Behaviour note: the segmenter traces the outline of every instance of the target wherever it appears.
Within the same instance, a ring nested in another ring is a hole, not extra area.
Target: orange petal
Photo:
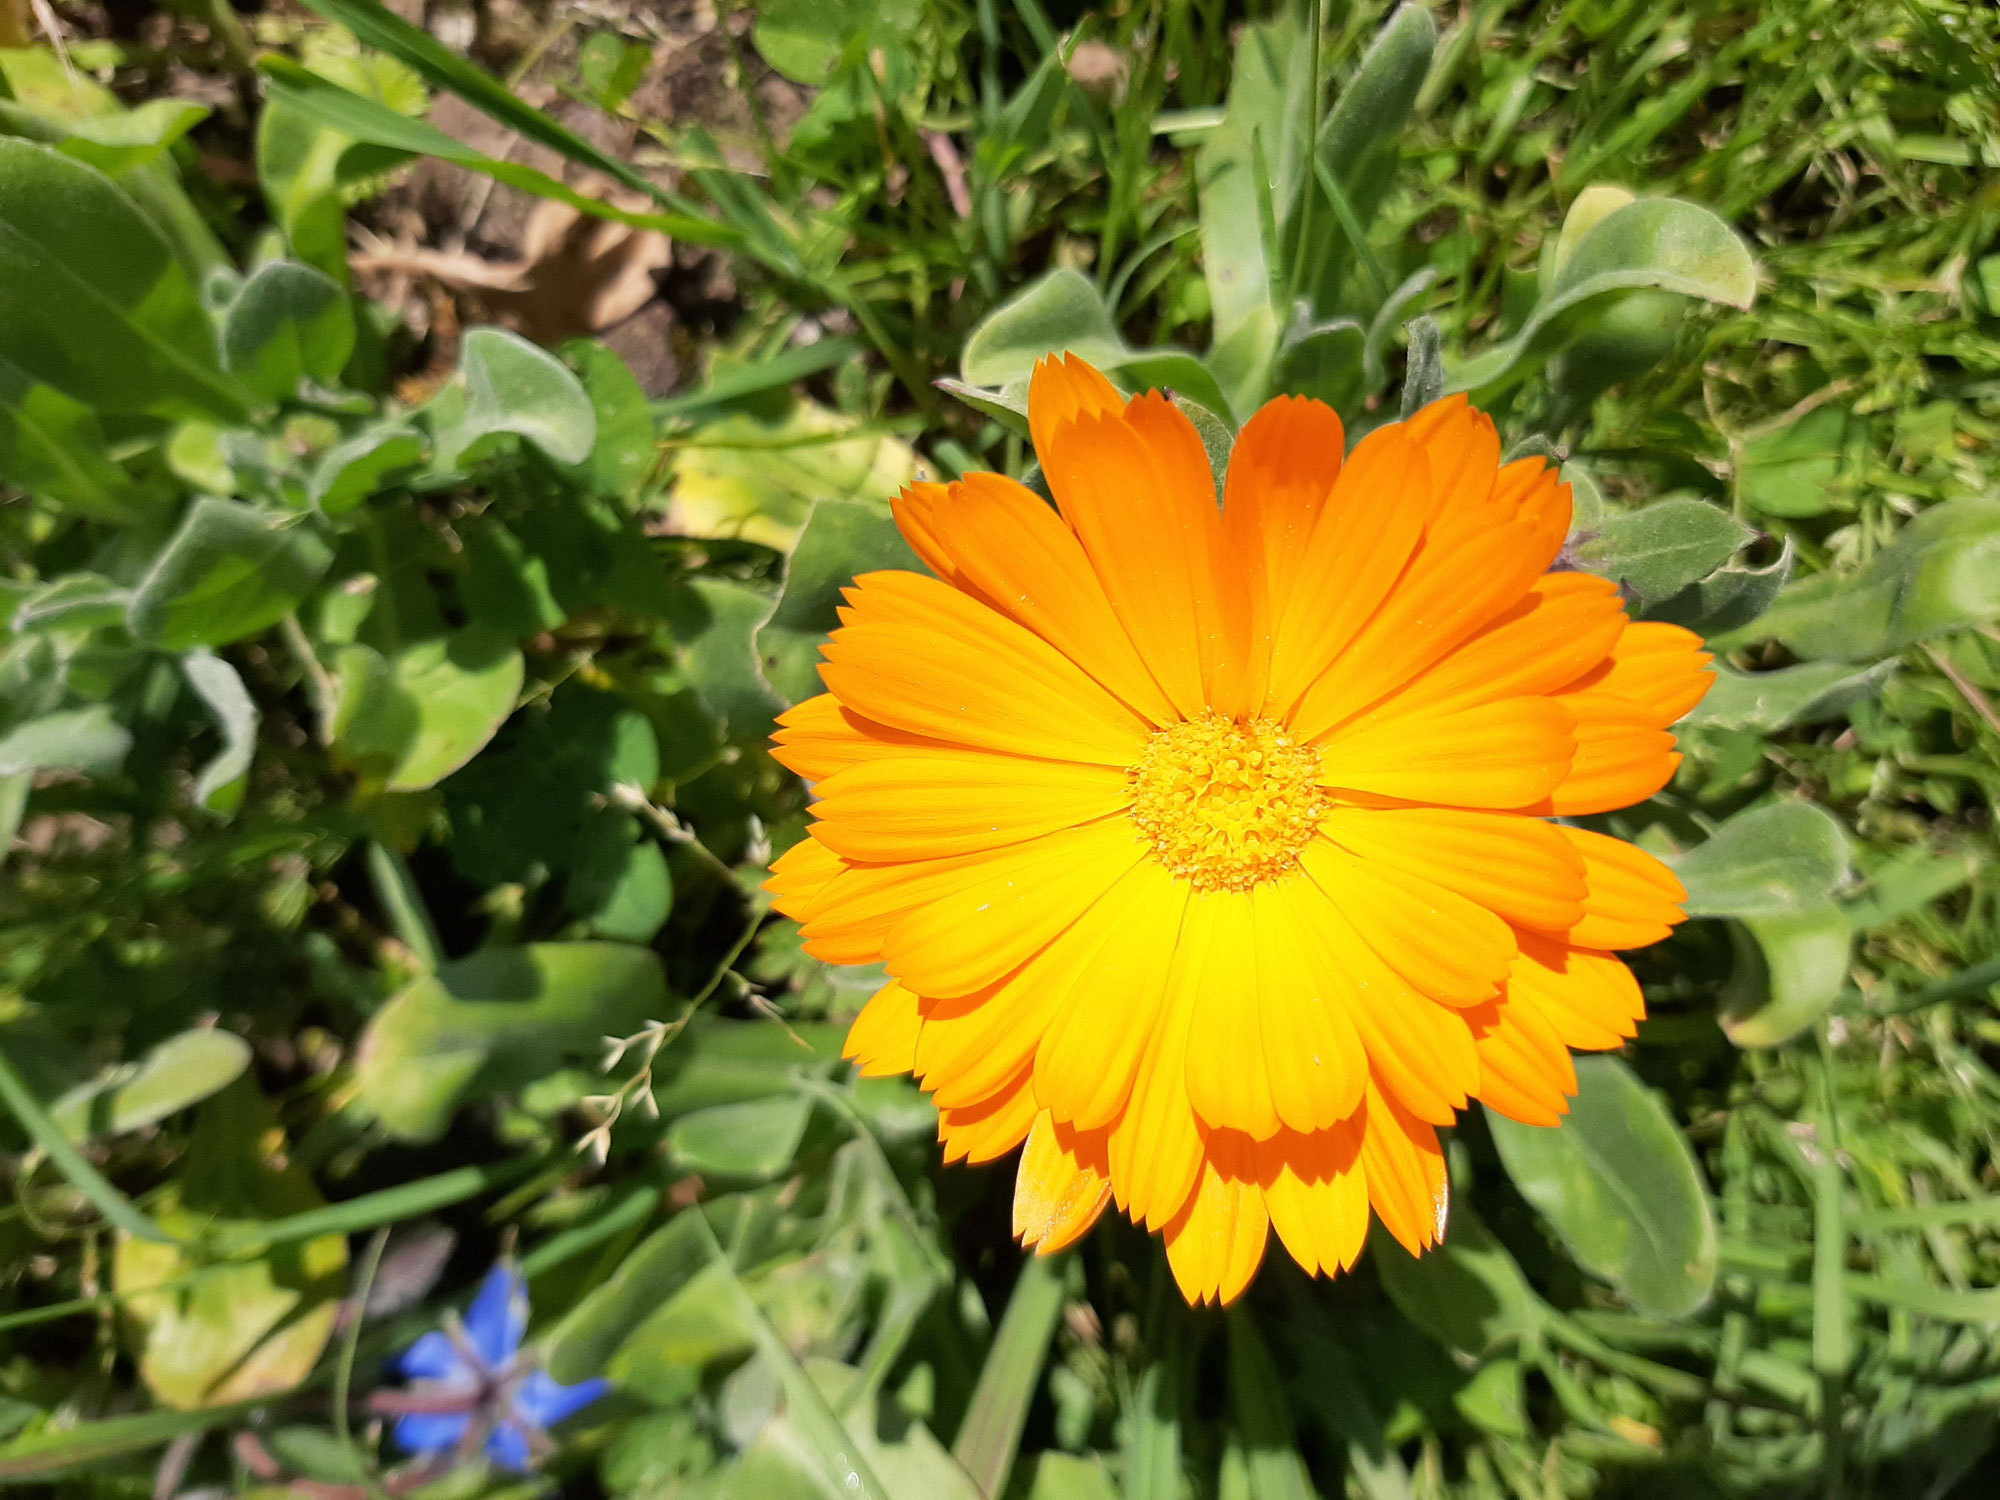
[[[942,542],[936,516],[937,508],[947,494],[948,486],[942,483],[920,481],[909,483],[891,503],[892,515],[900,532],[911,548],[939,579],[956,583],[956,569]]]
[[[890,972],[927,998],[966,995],[996,980],[1027,959],[1078,918],[1143,857],[1146,848],[1132,821],[1121,816],[974,856],[979,862],[939,895],[905,915],[882,942]]]
[[[963,586],[973,587],[991,605],[1042,637],[1135,711],[1156,724],[1179,717],[1121,625],[1076,536],[1046,503],[1020,484],[999,474],[969,474],[939,506],[940,524]]]
[[[1336,662],[1306,689],[1291,720],[1298,734],[1313,740],[1407,683],[1519,601],[1552,560],[1562,538],[1549,547],[1530,522],[1514,520],[1428,536],[1384,602]]]
[[[867,1078],[913,1072],[921,1017],[916,996],[893,980],[876,992],[857,1016],[848,1033],[842,1056],[859,1064],[861,1074]]]
[[[1256,1145],[1256,1165],[1270,1221],[1289,1253],[1310,1273],[1335,1274],[1352,1266],[1363,1250],[1369,1219],[1369,1195],[1360,1157],[1363,1121],[1349,1118],[1331,1128],[1308,1135],[1287,1131]]]
[[[1406,985],[1360,936],[1331,899],[1314,884],[1307,887],[1317,904],[1314,918],[1300,927],[1303,954],[1313,966],[1321,992],[1338,996],[1368,1055],[1372,1076],[1415,1113],[1438,1124],[1451,1124],[1478,1082],[1478,1062],[1464,1018]]]
[[[1563,827],[1559,830],[1584,862],[1587,893],[1583,919],[1560,934],[1572,946],[1596,949],[1621,949],[1642,947],[1665,938],[1674,926],[1685,920],[1681,907],[1688,893],[1673,872],[1655,857],[1627,842],[1582,829]]]
[[[1273,615],[1274,632],[1265,706],[1268,715],[1288,715],[1311,682],[1342,654],[1394,587],[1419,539],[1425,512],[1418,500],[1429,484],[1424,454],[1399,426],[1377,430],[1358,444],[1339,476],[1297,561],[1294,583]]]
[[[960,1108],[940,1108],[939,1137],[944,1146],[943,1159],[947,1164],[962,1159],[972,1165],[993,1160],[1021,1144],[1031,1127],[1037,1112],[1029,1072],[1025,1069],[987,1098]]]
[[[1260,884],[1251,891],[1257,946],[1254,967],[1257,1019],[1273,1105],[1280,1120],[1294,1133],[1325,1130],[1360,1107],[1368,1060],[1341,993],[1326,986],[1325,966],[1312,962],[1299,930],[1318,919],[1322,899],[1309,880],[1297,875]]]
[[[1029,395],[1029,419],[1032,444],[1045,468],[1055,434],[1066,425],[1086,416],[1123,412],[1127,399],[1094,367],[1073,354],[1047,357],[1038,362],[1031,377]]]
[[[1604,661],[1626,627],[1624,606],[1615,584],[1590,574],[1572,572],[1544,575],[1512,608],[1439,660],[1384,703],[1382,713],[1465,706],[1509,697],[1553,693]]]
[[[1553,1126],[1568,1112],[1568,1098],[1577,1087],[1571,1056],[1551,1022],[1534,1004],[1503,998],[1467,1015],[1474,1029],[1482,1076],[1477,1094],[1485,1104],[1512,1119],[1531,1125]]]
[[[1114,1192],[1121,1207],[1150,1230],[1158,1228],[1177,1213],[1193,1188],[1202,1163],[1202,1132],[1188,1098],[1185,1076],[1195,991],[1206,955],[1205,926],[1198,942],[1191,942],[1185,926],[1169,972],[1166,994],[1133,1082],[1125,1109],[1111,1129],[1109,1143]]]
[[[1035,1066],[1036,1095],[1059,1119],[1088,1129],[1110,1125],[1125,1107],[1135,1075],[1159,1021],[1190,890],[1152,860],[1141,860],[1105,898],[1092,920],[1102,922],[1108,938],[1093,956],[1069,999],[1041,1036]]]
[[[1567,689],[1615,699],[1645,710],[1659,728],[1679,720],[1699,703],[1716,679],[1709,667],[1713,659],[1700,638],[1686,629],[1661,622],[1640,621],[1628,624],[1611,649],[1609,661]]]
[[[1448,1214],[1449,1182],[1443,1152],[1432,1126],[1403,1110],[1391,1092],[1371,1087],[1364,1117],[1360,1157],[1372,1205],[1387,1230],[1414,1255],[1443,1239]]]
[[[1537,934],[1519,932],[1520,953],[1509,976],[1507,991],[1510,1001],[1532,1004],[1550,1023],[1565,1045],[1576,1050],[1610,1050],[1636,1035],[1636,1023],[1645,1013],[1644,998],[1628,967],[1613,954],[1567,946]]]
[[[1020,1160],[1013,1203],[1013,1234],[1040,1254],[1047,1255],[1068,1247],[1090,1229],[1110,1200],[1111,1192],[1102,1132],[1081,1132],[1057,1122],[1045,1108],[1036,1116]]]
[[[1615,698],[1585,693],[1551,698],[1575,715],[1576,752],[1567,772],[1542,802],[1532,804],[1535,811],[1569,816],[1616,810],[1643,801],[1669,784],[1681,760],[1671,733],[1655,725],[1656,716]]]
[[[973,871],[994,856],[977,854],[910,863],[864,866],[846,865],[814,893],[802,917],[806,951],[828,963],[864,964],[882,961],[884,940],[906,914],[929,901],[937,900],[973,877]]]
[[[1226,1305],[1246,1288],[1263,1256],[1270,1225],[1255,1167],[1253,1147],[1247,1137],[1219,1131],[1209,1137],[1199,1185],[1165,1232],[1168,1261],[1184,1297],[1191,1304],[1213,1301]]]
[[[1415,414],[1405,425],[1410,436],[1425,452],[1430,473],[1428,517],[1474,513],[1486,507],[1491,499],[1499,469],[1500,441],[1491,416],[1470,406],[1466,396],[1459,394],[1440,399]]]
[[[1255,1003],[1259,951],[1251,892],[1207,891],[1192,895],[1181,942],[1201,958],[1194,984],[1194,1015],[1186,1059],[1186,1092],[1197,1116],[1211,1129],[1232,1129],[1261,1140],[1277,1133],[1279,1123],[1266,1062],[1259,1004]]]
[[[1326,840],[1315,840],[1301,853],[1301,863],[1316,884],[1329,895],[1377,954],[1414,987],[1441,1003],[1456,1007],[1491,999],[1507,973],[1517,948],[1510,927],[1490,910],[1439,885],[1389,866],[1354,859]]]
[[[1577,751],[1572,712],[1557,699],[1518,697],[1435,713],[1419,710],[1403,715],[1370,716],[1333,732],[1321,745],[1320,784],[1336,789],[1434,804],[1479,808],[1520,808],[1543,798],[1563,783]]]
[[[1225,484],[1224,524],[1242,561],[1260,576],[1273,619],[1283,617],[1318,518],[1341,472],[1345,447],[1344,429],[1338,414],[1323,402],[1283,395],[1269,402],[1242,427],[1231,453]]]
[[[867,574],[853,592],[855,622],[836,631],[825,648],[821,676],[842,703],[871,719],[914,733],[993,750],[1126,767],[1138,759],[1148,726],[1042,638],[946,584],[911,573]]]
[[[1042,455],[1045,471],[1064,517],[1076,532],[1120,621],[1180,715],[1193,718],[1210,705],[1230,714],[1247,711],[1227,701],[1246,670],[1250,621],[1246,585],[1222,530],[1207,453],[1188,418],[1156,393],[1134,399],[1122,413],[1085,415],[1057,428]]]
[[[786,916],[805,921],[818,896],[847,867],[841,859],[809,835],[776,859],[762,888],[773,895],[773,908]]]
[[[1321,833],[1362,859],[1423,877],[1467,897],[1510,921],[1560,931],[1582,917],[1585,891],[1582,861],[1553,825],[1520,814],[1436,808],[1342,808],[1332,809],[1322,821]]]
[[[932,858],[996,848],[1082,824],[1121,811],[1130,801],[1130,778],[1120,768],[1071,762],[1039,760],[939,745],[874,760],[838,771],[817,785],[815,837],[846,859],[881,862]]]
[[[811,783],[820,781],[841,769],[913,747],[935,746],[940,742],[871,721],[843,706],[832,693],[823,693],[804,700],[779,716],[772,757]]]

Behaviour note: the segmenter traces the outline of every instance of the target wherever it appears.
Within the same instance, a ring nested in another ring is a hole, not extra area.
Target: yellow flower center
[[[1319,752],[1295,740],[1286,725],[1263,717],[1237,722],[1213,712],[1154,732],[1138,765],[1131,768],[1134,791],[1131,815],[1152,843],[1155,858],[1176,876],[1201,889],[1245,889],[1291,870],[1324,814],[1327,799],[1318,784]]]

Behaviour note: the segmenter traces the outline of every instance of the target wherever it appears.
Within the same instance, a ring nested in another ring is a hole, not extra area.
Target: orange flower
[[[1616,586],[1591,574],[1550,571],[1570,527],[1570,493],[1539,458],[1502,465],[1493,422],[1456,397],[1372,433],[1348,456],[1338,415],[1309,399],[1275,399],[1241,430],[1218,509],[1205,448],[1188,420],[1157,392],[1129,400],[1073,357],[1038,367],[1030,396],[1031,435],[1058,509],[1003,475],[910,486],[895,505],[902,532],[936,576],[881,571],[858,578],[820,669],[828,691],[785,714],[775,754],[818,790],[812,833],[777,862],[769,886],[816,956],[840,964],[884,962],[892,978],[856,1019],[846,1051],[870,1075],[913,1071],[938,1103],[946,1160],[987,1161],[1023,1145],[1013,1208],[1016,1234],[1043,1254],[1073,1243],[1111,1202],[1158,1231],[1187,1298],[1230,1301],[1253,1277],[1271,1229],[1306,1269],[1334,1274],[1360,1255],[1371,1210],[1414,1253],[1443,1235],[1448,1181],[1438,1134],[1473,1097],[1518,1120],[1556,1125],[1576,1084],[1568,1050],[1619,1047],[1644,1011],[1637,983],[1610,950],[1654,943],[1682,918],[1677,879],[1639,849],[1550,819],[1622,808],[1662,788],[1679,762],[1668,727],[1706,691],[1708,658],[1686,630],[1628,619]]]

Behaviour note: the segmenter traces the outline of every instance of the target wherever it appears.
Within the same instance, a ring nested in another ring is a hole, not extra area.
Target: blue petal
[[[573,1385],[561,1385],[544,1371],[535,1370],[518,1386],[512,1406],[517,1417],[537,1427],[551,1427],[599,1399],[610,1390],[610,1382],[601,1378],[592,1378]]]
[[[493,1461],[503,1467],[516,1472],[525,1472],[530,1466],[531,1452],[529,1439],[524,1431],[514,1423],[506,1422],[497,1427],[486,1443],[486,1452]]]
[[[529,1309],[525,1280],[511,1264],[501,1263],[494,1266],[487,1276],[466,1315],[465,1329],[473,1348],[490,1370],[498,1371],[506,1366],[519,1348],[526,1326]]]
[[[409,1453],[428,1453],[445,1451],[454,1448],[463,1439],[471,1420],[466,1413],[412,1413],[399,1417],[394,1428],[394,1439],[399,1447]]]
[[[426,1380],[469,1380],[475,1377],[457,1346],[443,1331],[432,1331],[423,1335],[395,1361],[395,1368],[404,1378]]]

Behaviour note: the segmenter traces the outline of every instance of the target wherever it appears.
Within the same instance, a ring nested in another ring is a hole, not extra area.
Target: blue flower
[[[393,1436],[399,1447],[412,1454],[466,1454],[482,1446],[494,1463],[521,1472],[550,1447],[546,1430],[600,1398],[610,1386],[598,1377],[572,1385],[560,1384],[541,1369],[523,1365],[518,1355],[529,1312],[525,1280],[516,1268],[501,1263],[490,1271],[462,1322],[451,1316],[443,1328],[425,1334],[396,1361],[395,1369],[412,1383],[402,1392],[377,1398],[376,1408],[398,1413]]]

